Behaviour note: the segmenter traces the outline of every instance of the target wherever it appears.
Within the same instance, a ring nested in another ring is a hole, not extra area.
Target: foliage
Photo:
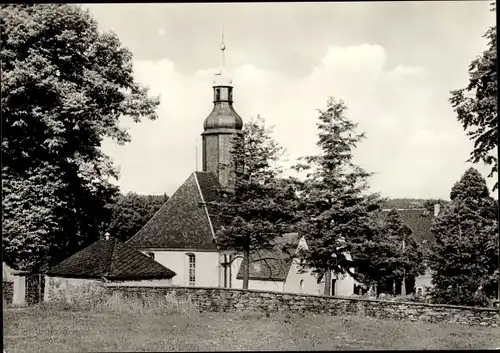
[[[162,195],[140,195],[130,192],[125,195],[121,194],[117,197],[114,203],[110,205],[111,211],[111,218],[107,230],[111,235],[125,242],[139,231],[153,216],[169,198],[166,194]]]
[[[398,212],[393,208],[383,221],[382,230],[378,235],[375,242],[370,242],[367,246],[370,250],[367,254],[378,254],[374,257],[372,256],[368,257],[363,254],[358,254],[358,262],[364,261],[364,268],[369,269],[369,273],[365,271],[361,274],[366,277],[365,283],[375,282],[378,284],[385,284],[389,283],[392,286],[393,281],[401,281],[409,278],[413,278],[425,273],[424,259],[422,250],[415,237],[412,230],[406,225]]]
[[[235,165],[235,180],[233,188],[221,191],[223,196],[220,200],[208,204],[220,227],[216,234],[217,244],[219,249],[236,253],[243,256],[244,271],[243,288],[248,288],[249,259],[250,253],[271,249],[276,245],[276,241],[287,231],[290,222],[294,220],[294,208],[295,192],[292,184],[285,179],[281,178],[281,170],[275,163],[282,155],[283,149],[271,136],[272,128],[266,128],[264,119],[259,117],[246,124],[243,130],[243,136],[234,140],[232,151]]]
[[[499,252],[498,241],[498,206],[494,199],[490,197],[486,182],[479,172],[471,167],[453,187],[450,194],[451,204],[433,221],[432,230],[436,236],[437,242],[432,251],[430,265],[434,273],[432,281],[434,287],[432,291],[433,300],[438,303],[470,305],[487,305],[487,297],[494,297],[497,293]]]
[[[301,158],[295,169],[299,171],[306,170],[307,174],[304,181],[299,182],[301,218],[300,230],[307,240],[309,250],[301,253],[304,264],[320,276],[324,274],[329,275],[333,271],[343,273],[349,272],[356,278],[361,278],[361,274],[370,272],[363,261],[356,262],[360,255],[366,255],[365,251],[376,238],[380,230],[375,211],[379,209],[381,201],[377,194],[370,194],[366,192],[368,188],[367,180],[370,174],[352,162],[352,151],[366,136],[355,132],[357,125],[345,116],[347,108],[343,101],[330,98],[327,103],[327,109],[319,111],[318,134],[319,138],[317,144],[322,149],[320,154]],[[330,282],[327,277],[325,288]]]
[[[488,39],[488,48],[478,57],[472,61],[469,67],[469,84],[464,88],[452,91],[450,101],[457,115],[458,122],[462,123],[463,127],[470,139],[474,141],[474,148],[471,153],[469,161],[476,163],[481,161],[488,165],[493,166],[488,177],[493,177],[498,171],[498,164],[497,155],[498,142],[497,93],[497,42],[496,26],[491,26],[483,36]],[[493,3],[492,11],[495,11],[495,3]],[[494,185],[494,191],[498,186],[498,182]]]
[[[121,117],[127,116],[139,123],[143,117],[155,119],[158,99],[148,97],[147,90],[133,80],[132,56],[113,33],[99,33],[96,21],[77,5],[41,4],[35,5],[2,5],[0,9],[1,51],[1,85],[3,204],[3,254],[9,263],[22,269],[37,270],[59,261],[90,243],[104,231],[111,212],[106,206],[117,193],[117,188],[109,180],[119,176],[110,159],[101,149],[103,138],[109,138],[121,144],[130,141],[130,136],[119,124]]]

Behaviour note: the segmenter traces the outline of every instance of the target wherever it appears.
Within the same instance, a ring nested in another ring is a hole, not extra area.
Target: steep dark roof
[[[138,233],[128,240],[127,244],[136,248],[164,248],[195,249],[216,250],[213,227],[210,217],[207,213],[207,208],[203,206],[203,202],[214,201],[218,195],[217,190],[219,185],[216,177],[210,172],[194,172],[187,179]]]
[[[292,262],[291,257],[282,250],[284,245],[296,251],[300,238],[297,233],[289,233],[284,235],[282,239],[277,240],[274,250],[267,250],[250,253],[250,259],[249,280],[276,281],[284,282],[289,272]],[[243,263],[241,263],[236,279],[243,280]]]
[[[103,238],[73,255],[50,269],[47,274],[51,276],[63,277],[86,278],[104,278],[112,280],[130,280],[153,279],[168,279],[173,277],[177,274],[146,255],[115,238],[110,237],[107,239]]]
[[[416,239],[422,246],[425,252],[427,251],[431,245],[435,243],[435,237],[431,230],[433,215],[429,214],[426,209],[398,209],[397,211],[401,216],[406,225],[411,228],[414,234]],[[383,210],[381,213],[382,218],[386,217],[390,210]]]

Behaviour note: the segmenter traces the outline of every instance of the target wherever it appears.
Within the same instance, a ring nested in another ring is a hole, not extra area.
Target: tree
[[[166,194],[162,195],[140,195],[130,192],[125,195],[122,194],[117,197],[116,202],[111,205],[111,220],[107,229],[108,232],[115,237],[125,242],[139,231],[153,216],[168,199],[169,198]]]
[[[299,229],[308,241],[309,250],[301,253],[305,266],[321,277],[325,275],[325,294],[330,295],[331,272],[348,273],[359,279],[361,273],[366,270],[358,266],[356,259],[370,241],[374,241],[380,229],[378,223],[375,211],[379,209],[381,201],[378,194],[367,194],[367,180],[370,174],[352,162],[352,151],[366,136],[355,132],[357,125],[346,117],[347,107],[343,101],[330,98],[327,103],[326,110],[319,110],[318,134],[319,138],[317,144],[321,151],[318,155],[303,157],[295,168],[298,171],[308,171],[305,180],[299,184],[302,219]]]
[[[483,36],[489,40],[487,49],[477,58],[472,61],[469,67],[469,84],[464,88],[452,91],[450,101],[457,115],[458,122],[462,123],[463,127],[470,139],[474,141],[474,148],[471,153],[469,161],[476,163],[481,161],[488,165],[493,166],[488,177],[493,177],[498,171],[498,162],[495,150],[498,148],[498,142],[497,93],[497,41],[496,26],[491,26]],[[492,11],[495,11],[495,3],[493,3]],[[498,182],[494,185],[494,191],[498,186]]]
[[[362,273],[370,280],[367,282],[373,282],[381,285],[386,284],[401,283],[406,284],[407,279],[414,278],[425,273],[425,268],[423,252],[420,246],[416,240],[412,230],[404,222],[397,210],[392,209],[387,215],[383,222],[382,229],[376,242],[370,244],[372,251],[357,255],[360,261],[363,255],[369,254],[371,255],[378,254],[377,256],[363,257],[366,262],[364,268],[370,268],[370,277],[366,273]],[[368,265],[371,260],[371,266]]]
[[[286,232],[294,218],[294,207],[295,193],[292,183],[281,177],[281,169],[275,164],[282,155],[284,150],[271,136],[272,128],[266,128],[264,119],[259,117],[245,124],[242,137],[234,140],[232,153],[234,163],[236,167],[234,188],[221,190],[222,198],[218,201],[212,202],[208,205],[219,227],[216,233],[217,244],[219,249],[237,254],[243,258],[243,289],[248,289],[250,255],[265,250],[272,250],[276,245],[276,241]]]
[[[110,138],[121,144],[130,141],[130,136],[119,124],[121,118],[127,116],[138,122],[143,118],[155,119],[159,99],[148,97],[147,89],[134,82],[131,52],[122,46],[114,33],[100,33],[96,21],[77,5],[41,4],[35,5],[2,5],[0,9],[1,51],[1,87],[3,203],[3,254],[9,263],[19,268],[33,271],[43,269],[61,260],[92,242],[105,231],[111,211],[107,206],[119,191],[110,181],[119,176],[110,159],[101,149],[103,138]]]
[[[490,197],[486,182],[479,172],[471,167],[453,187],[450,194],[451,204],[434,220],[431,230],[435,233],[437,242],[431,253],[430,268],[434,271],[432,281],[434,287],[432,291],[432,298],[437,303],[441,303],[465,305],[486,305],[489,297],[494,297],[497,291],[499,250],[498,243],[498,206],[496,201]]]

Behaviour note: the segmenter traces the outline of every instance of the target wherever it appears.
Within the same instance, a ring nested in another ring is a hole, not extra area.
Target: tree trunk
[[[249,251],[248,249],[244,251],[243,262],[243,270],[244,268],[243,277],[243,289],[248,289],[249,277],[249,268],[250,270],[249,262]]]
[[[223,270],[224,280],[224,288],[226,288],[228,287],[227,282],[227,271],[228,273],[227,265],[227,256],[228,255],[224,254],[224,266]]]
[[[331,295],[331,285],[332,279],[331,270],[327,270],[325,273],[324,278],[325,278],[324,295]]]

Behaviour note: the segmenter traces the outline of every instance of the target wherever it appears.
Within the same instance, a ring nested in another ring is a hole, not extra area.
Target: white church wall
[[[335,296],[350,296],[354,294],[354,286],[357,282],[348,274],[336,274],[331,277],[336,278],[335,289],[335,293],[334,291]]]
[[[294,261],[291,266],[285,282],[284,289],[285,292],[294,293],[317,294],[321,294],[321,286],[317,282],[317,277],[310,272],[299,273],[299,267],[298,262]]]
[[[273,281],[253,280],[249,279],[249,289],[263,290],[268,291],[273,291],[284,292],[284,283],[279,281]],[[238,258],[231,264],[231,288],[242,289],[243,287],[243,279],[237,279],[237,274],[239,269],[242,262],[242,258]]]
[[[172,285],[177,286],[189,286],[189,259],[188,254],[193,254],[195,257],[195,286],[206,287],[216,287],[220,286],[220,275],[219,254],[216,252],[201,252],[185,250],[179,251],[167,251],[143,250],[144,253],[152,252],[156,261],[168,268],[172,270],[176,273],[172,280]]]

